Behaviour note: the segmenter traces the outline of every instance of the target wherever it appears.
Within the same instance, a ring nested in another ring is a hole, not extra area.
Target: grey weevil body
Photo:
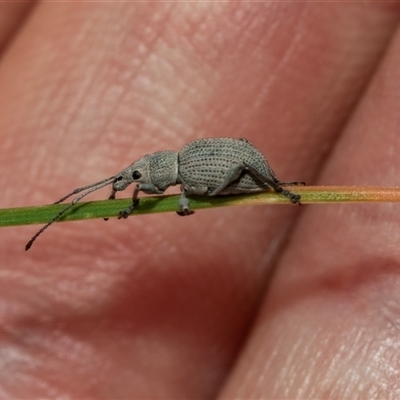
[[[181,194],[178,214],[182,216],[194,214],[189,205],[188,195],[202,195],[211,196],[258,192],[272,189],[276,192],[288,197],[293,204],[300,204],[300,195],[294,194],[281,186],[286,185],[304,185],[304,182],[282,182],[278,180],[262,153],[251,143],[247,139],[221,138],[205,138],[192,141],[185,145],[179,152],[173,151],[162,151],[149,154],[138,160],[116,175],[93,184],[78,188],[55,203],[60,203],[75,194],[82,193],[36,233],[26,245],[25,250],[28,250],[39,235],[81,199],[90,193],[103,187],[112,184],[112,189],[109,199],[115,199],[116,192],[124,190],[132,183],[137,183],[133,193],[131,205],[126,209],[120,211],[119,218],[127,218],[138,204],[138,196],[141,191],[147,194],[162,194],[170,186],[181,184]]]

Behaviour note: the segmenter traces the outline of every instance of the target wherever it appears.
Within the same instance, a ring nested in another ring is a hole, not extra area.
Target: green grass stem
[[[347,186],[298,186],[289,188],[290,190],[301,195],[301,204],[361,203],[370,202],[400,202],[400,188]],[[291,202],[286,198],[273,192],[261,192],[263,193],[216,197],[194,196],[190,198],[191,209],[195,210],[218,207],[246,205],[275,204],[287,204]],[[34,207],[27,207],[0,209],[0,227],[39,224],[47,223],[50,219],[66,206],[66,204],[49,205]],[[86,202],[79,203],[70,210],[56,222],[117,217],[120,210],[124,209],[131,203],[131,199],[123,199],[121,200],[110,200]],[[139,206],[131,215],[137,215],[176,211],[178,207],[179,195],[165,195],[157,196],[141,197]]]

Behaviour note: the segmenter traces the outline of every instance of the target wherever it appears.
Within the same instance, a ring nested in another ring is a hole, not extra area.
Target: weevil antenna
[[[84,197],[93,192],[112,183],[112,181],[115,177],[114,176],[98,182],[97,183],[80,188],[77,189],[69,195],[63,198],[65,199],[69,197],[73,194],[79,193],[84,190],[88,190],[72,200],[70,204],[69,204],[63,209],[59,212],[45,225],[29,240],[25,247],[25,251],[29,250],[34,242],[37,238],[39,236],[52,224],[56,221]],[[58,204],[58,202],[53,204]]]
[[[92,184],[88,185],[78,188],[75,189],[70,193],[54,203],[52,204],[58,204],[64,201],[68,198],[75,194],[77,194],[83,191],[97,186],[101,187],[105,186],[101,184],[108,182],[111,183],[114,178],[115,180],[115,176],[111,176],[113,177],[110,177]],[[103,186],[99,186],[100,184],[101,185]]]

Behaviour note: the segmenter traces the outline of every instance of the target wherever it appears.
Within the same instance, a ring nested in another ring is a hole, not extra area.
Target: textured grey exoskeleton
[[[257,149],[247,139],[219,138],[205,138],[192,141],[183,147],[179,152],[173,151],[161,151],[146,155],[116,175],[93,184],[78,188],[55,203],[60,203],[72,195],[83,192],[32,237],[25,247],[27,251],[36,238],[49,226],[86,195],[107,185],[112,184],[112,189],[109,199],[115,199],[116,192],[124,190],[132,183],[137,183],[132,196],[132,204],[126,209],[120,211],[119,218],[127,218],[138,204],[138,195],[140,191],[149,194],[162,194],[170,186],[181,184],[181,194],[178,214],[183,216],[195,213],[190,208],[187,195],[204,195],[208,196],[227,195],[265,191],[271,189],[289,198],[292,203],[300,205],[300,196],[282,188],[282,185],[303,185],[303,182],[281,182],[275,175],[261,152]]]

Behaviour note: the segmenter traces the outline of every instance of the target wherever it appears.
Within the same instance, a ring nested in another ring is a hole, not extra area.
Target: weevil
[[[185,216],[195,213],[190,208],[188,195],[201,195],[212,196],[227,195],[265,191],[271,189],[285,196],[294,204],[300,204],[300,196],[282,187],[290,185],[304,185],[304,182],[281,182],[276,176],[263,155],[251,142],[244,138],[237,139],[231,138],[204,138],[189,142],[179,152],[169,150],[161,151],[146,155],[115,175],[95,183],[78,188],[53,204],[57,204],[76,194],[82,193],[76,197],[35,234],[26,245],[25,250],[29,249],[38,236],[84,197],[93,192],[105,186],[112,185],[112,190],[108,199],[115,199],[116,192],[125,190],[131,183],[137,183],[133,193],[131,206],[119,212],[119,218],[127,218],[139,203],[138,194],[142,192],[149,194],[162,194],[168,187],[181,184],[181,192],[178,215]]]

